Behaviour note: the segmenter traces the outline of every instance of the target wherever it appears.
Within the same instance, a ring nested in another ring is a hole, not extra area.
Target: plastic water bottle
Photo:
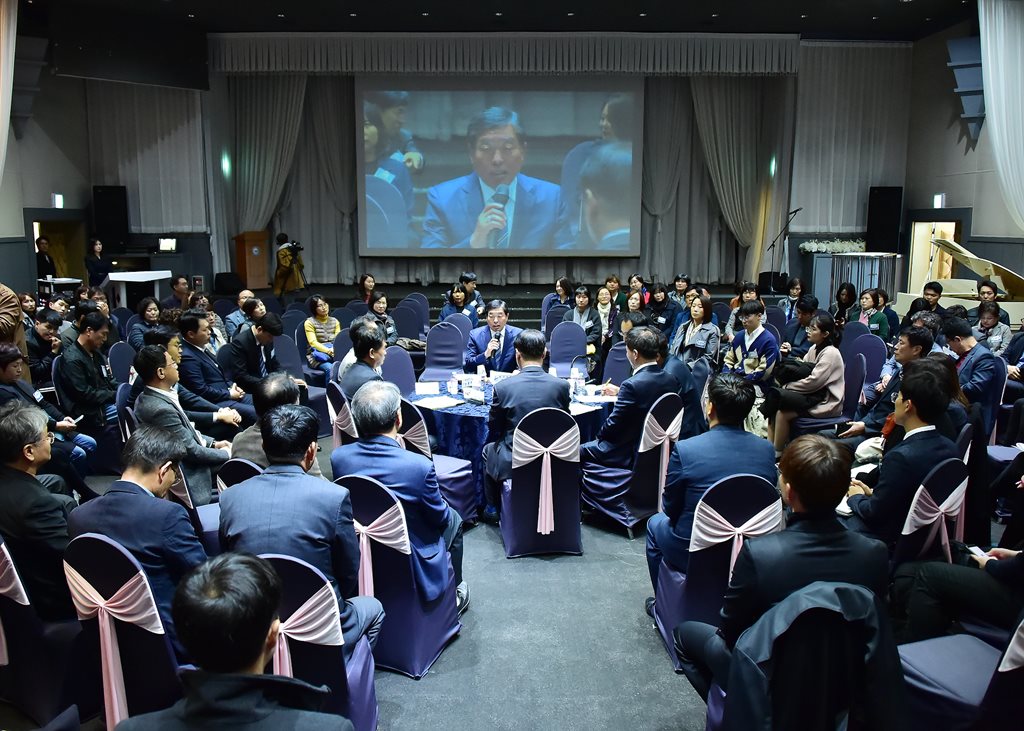
[[[447,383],[447,391],[450,396],[457,396],[459,391],[459,384],[454,371]]]

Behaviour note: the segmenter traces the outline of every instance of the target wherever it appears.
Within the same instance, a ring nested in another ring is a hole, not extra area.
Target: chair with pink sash
[[[500,528],[507,558],[536,554],[563,553],[578,555],[582,554],[579,489],[579,428],[571,415],[557,408],[539,408],[526,415],[518,424],[513,434],[512,463],[512,477],[503,483]]]
[[[358,433],[351,415],[349,404],[337,382],[332,380],[328,383],[326,388],[329,417],[332,425],[333,443],[334,448],[346,444],[350,444],[358,440]]]
[[[951,458],[939,463],[928,473],[915,493],[894,551],[892,564],[894,568],[906,562],[936,558],[951,563],[950,540],[950,526],[957,541],[963,541],[965,499],[968,479],[968,468],[961,459]]]
[[[423,601],[416,586],[412,563],[412,550],[403,506],[385,486],[371,478],[350,475],[338,478],[336,482],[350,490],[355,528],[360,543],[359,594],[376,597],[382,604],[387,615],[373,652],[378,667],[396,671],[416,679],[424,675],[446,646],[461,630],[456,607],[454,573],[449,559],[448,566],[448,586],[441,596],[430,602]]]
[[[351,720],[358,731],[372,731],[377,727],[378,709],[374,681],[374,662],[368,639],[361,637],[347,663],[343,651],[343,639],[338,600],[332,587],[320,571],[302,560],[283,555],[267,554],[261,556],[272,564],[282,580],[282,597],[279,611],[281,624],[273,662],[273,673],[296,678],[317,686],[327,686],[332,690],[320,711],[341,715]]]
[[[902,665],[910,724],[906,727],[911,731],[935,731],[939,729],[1018,729],[1024,716],[1024,621],[1016,627],[1008,646],[1002,651],[971,635],[959,634],[900,645],[898,649]]]
[[[208,556],[213,556],[221,553],[219,534],[220,507],[218,502],[196,506],[183,471],[176,464],[175,469],[177,478],[170,488],[168,495],[171,500],[180,504],[185,508],[198,538],[204,547]]]
[[[472,463],[464,459],[432,453],[427,426],[422,414],[415,405],[403,398],[401,404],[402,425],[397,440],[406,449],[433,460],[440,491],[449,506],[457,512],[464,521],[476,522],[477,517],[478,501]]]
[[[76,702],[72,663],[74,644],[81,631],[79,621],[43,622],[38,618],[16,569],[6,543],[0,537],[0,696],[41,726],[51,721],[66,707]]]
[[[178,668],[172,648],[165,632],[145,573],[134,557],[117,543],[100,534],[83,534],[70,542],[65,552],[64,567],[70,590],[82,627],[82,637],[99,648],[99,667],[89,668],[89,675],[102,680],[106,727],[111,730],[124,718],[167,708],[179,699],[182,693],[177,674]]]
[[[660,510],[670,453],[681,429],[684,405],[676,393],[667,393],[657,399],[651,407],[645,421],[632,470],[583,463],[581,496],[584,502],[625,527],[630,538],[634,536],[634,526]]]
[[[660,565],[655,600],[655,618],[657,627],[677,673],[681,670],[674,648],[672,630],[682,621],[699,621],[717,625],[723,600],[732,572],[733,566],[745,539],[778,531],[783,528],[783,506],[776,487],[763,478],[749,474],[739,474],[718,481],[705,492],[696,508],[689,548],[689,564],[685,574],[663,560]]]

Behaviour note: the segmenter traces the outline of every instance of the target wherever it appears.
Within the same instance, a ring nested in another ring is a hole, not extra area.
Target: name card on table
[[[418,395],[436,395],[440,394],[440,382],[417,382],[415,385],[415,393]]]
[[[513,376],[515,374],[511,373],[492,370],[490,374],[490,380],[492,384],[497,384],[504,380]]]
[[[471,403],[478,404],[484,404],[486,400],[485,393],[482,389],[466,387],[463,391],[466,400]]]

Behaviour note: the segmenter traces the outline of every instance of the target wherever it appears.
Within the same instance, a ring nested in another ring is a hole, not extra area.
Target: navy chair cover
[[[130,333],[132,327],[137,323],[142,321],[142,317],[137,314],[131,314],[127,322],[124,326],[124,333]],[[122,335],[122,337],[126,337],[126,335]]]
[[[904,563],[930,558],[945,560],[944,554],[940,546],[938,533],[933,531],[931,526],[924,526],[909,534],[901,534],[896,543],[892,560],[893,569]],[[951,458],[938,463],[925,477],[921,484],[937,505],[941,505],[959,486],[965,485],[968,478],[968,469],[962,459]],[[955,535],[955,520],[946,519],[948,536],[951,541]],[[960,521],[964,519],[964,512],[961,506]]]
[[[294,333],[297,328],[303,327],[305,322],[309,317],[308,312],[300,311],[289,309],[282,316],[283,333],[290,335]],[[303,338],[302,343],[305,347],[305,338]]]
[[[779,328],[778,328],[770,322],[766,322],[763,327],[774,337],[777,344],[781,344],[783,342],[781,336],[781,332]]]
[[[340,326],[343,330],[349,327],[356,316],[352,311],[345,307],[339,307],[331,311],[331,316],[339,321]]]
[[[221,551],[219,533],[220,503],[213,502],[206,505],[196,505],[193,496],[183,473],[179,466],[175,466],[176,479],[169,490],[168,498],[184,507],[192,524],[197,537],[202,544],[208,556],[218,555]]]
[[[281,367],[294,378],[304,379],[305,373],[303,368],[304,358],[300,358],[294,340],[286,335],[274,337],[274,353]],[[316,411],[320,421],[320,431],[319,436],[322,438],[330,434],[330,420],[327,405],[325,388],[307,382],[308,405]]]
[[[695,387],[701,395],[702,413],[706,418],[708,397],[707,391],[711,376],[713,372],[713,367],[710,361],[706,356],[702,356],[691,364],[691,371],[693,378]]]
[[[402,426],[400,432],[401,442],[406,449],[433,460],[440,491],[446,501],[460,516],[465,522],[476,522],[478,507],[478,499],[472,463],[464,459],[433,453],[422,412],[412,403],[403,398],[401,404]]]
[[[520,421],[513,435],[514,444],[524,436],[541,446],[549,449],[566,434],[573,433],[572,443],[561,445],[572,450],[575,460],[566,460],[550,454],[550,463],[554,524],[552,532],[545,534],[538,532],[538,514],[541,490],[541,478],[544,460],[541,456],[517,467],[513,461],[512,478],[504,482],[501,497],[502,504],[500,528],[507,558],[539,554],[562,553],[577,555],[582,554],[579,488],[579,428],[571,415],[557,408],[541,408],[533,411]]]
[[[178,680],[178,664],[166,633],[156,634],[141,627],[115,619],[114,621],[129,717],[167,708],[181,698],[182,690]],[[98,534],[88,533],[71,540],[65,551],[64,561],[94,587],[107,601],[126,583],[143,570],[132,555],[115,541]],[[94,663],[86,675],[75,680],[84,684],[95,684],[96,689],[101,689],[100,645],[98,620],[94,618],[81,621],[82,631],[80,642],[89,648]]]
[[[560,304],[556,304],[549,309],[545,317],[543,332],[549,342],[551,338],[555,327],[563,321],[564,313],[570,310],[568,306]]]
[[[830,427],[836,424],[854,419],[864,385],[865,379],[866,360],[862,354],[854,353],[850,360],[845,360],[844,385],[844,406],[842,414],[838,417],[823,418],[811,417],[798,417],[791,422],[791,432],[792,438],[809,433],[813,433]]]
[[[633,527],[658,511],[661,483],[658,472],[662,470],[662,454],[660,448],[637,452],[632,470],[610,467],[594,463],[582,463],[581,496],[584,502],[626,528],[628,536],[633,538]],[[682,401],[676,393],[662,395],[652,406],[646,418],[654,419],[662,430],[668,431],[672,423],[677,420],[682,411]]]
[[[621,341],[616,343],[609,349],[604,366],[603,378],[612,384],[618,386],[631,375],[631,369],[626,354],[626,350],[625,343]]]
[[[353,345],[348,329],[342,329],[335,338],[334,343],[334,358],[335,362],[340,363],[348,352],[352,349]]]
[[[213,311],[223,320],[237,308],[235,300],[227,299],[214,300],[212,304]]]
[[[218,488],[222,491],[260,474],[264,471],[262,467],[249,460],[241,458],[232,458],[223,464],[219,470],[217,478]]]
[[[283,309],[280,300],[274,296],[268,296],[259,298],[263,303],[268,312],[274,312],[275,314],[282,315]]]
[[[847,342],[851,344],[860,336],[871,333],[866,325],[858,321],[853,321],[845,323],[843,330],[843,342]],[[844,352],[844,360],[846,356]]]
[[[888,351],[884,341],[876,335],[870,334],[858,336],[853,342],[851,353],[859,353],[864,355],[866,363],[865,378],[865,384],[873,384],[879,380],[882,368],[887,357]],[[845,360],[847,353],[840,347],[841,352]]]
[[[414,582],[410,556],[371,540],[371,558],[374,577],[374,596],[381,602],[388,617],[381,630],[373,653],[378,666],[418,679],[424,675],[446,646],[461,630],[456,604],[454,572],[449,561],[449,583],[444,593],[432,602],[423,602]],[[399,502],[381,483],[370,478],[348,475],[334,481],[350,490],[354,520],[365,527],[370,525]]]
[[[586,355],[586,334],[583,328],[574,322],[560,322],[552,329],[549,343],[550,367],[556,368],[556,374],[560,377],[565,378],[570,376],[571,368],[576,366],[585,378],[587,374]]]
[[[109,364],[113,375],[116,381],[120,384],[127,384],[129,381],[130,373],[136,353],[133,347],[125,341],[120,341],[113,344],[108,355]]]
[[[412,308],[417,314],[420,326],[419,333],[425,333],[429,327],[429,304],[426,297],[420,293],[412,293],[401,301],[398,306],[404,306]]]
[[[468,343],[472,327],[472,323],[468,317],[460,312],[456,312],[446,317],[444,321],[454,325],[462,332],[464,339],[464,343]]]
[[[77,705],[71,705],[62,712],[51,721],[41,728],[40,731],[80,731],[81,727],[81,723]]]
[[[956,442],[957,452],[963,462],[966,464],[968,463],[969,452],[973,436],[973,426],[969,423],[964,425],[957,437]]]
[[[0,536],[0,549],[7,555],[0,557],[0,572],[7,577],[6,584],[12,589],[0,596],[0,624],[6,640],[8,663],[0,668],[0,696],[41,726],[53,720],[63,708],[76,701],[75,692],[76,687],[73,658],[75,641],[81,631],[81,626],[77,620],[44,623],[38,617],[26,592],[23,597],[13,590],[17,583],[24,593],[24,587],[17,575],[17,570]],[[96,694],[90,706],[97,710],[102,696]],[[9,568],[2,570],[9,561]]]
[[[345,307],[354,313],[355,316],[359,316],[367,314],[368,310],[368,307],[367,303],[357,299],[358,300],[352,300],[346,303]]]
[[[304,316],[309,316],[308,304],[308,300],[304,301],[296,301],[289,304],[285,310],[285,314],[292,311],[302,312]]]
[[[681,669],[674,647],[672,631],[682,621],[699,621],[717,625],[724,596],[731,574],[732,541],[726,542],[690,553],[687,572],[683,573],[663,560],[659,569],[655,608],[655,621],[670,658],[677,672]],[[739,474],[718,481],[707,490],[701,500],[734,526],[743,525],[755,515],[780,499],[775,486],[759,476],[748,474]]]
[[[719,327],[724,330],[726,324],[731,314],[732,310],[726,302],[718,301],[712,303],[712,313],[717,316]]]
[[[111,315],[115,317],[119,324],[119,330],[122,340],[127,336],[128,331],[127,322],[135,313],[125,306],[122,306],[111,309]]]
[[[362,636],[354,650],[349,663],[345,661],[343,646],[316,644],[289,637],[287,641],[292,663],[292,676],[316,686],[326,686],[332,690],[319,711],[347,717],[359,731],[374,731],[377,725],[378,709],[374,681],[374,663],[368,640]],[[329,582],[317,568],[297,558],[276,554],[264,554],[260,556],[272,564],[282,580],[282,594],[279,615],[284,622]]]
[[[351,415],[349,404],[338,382],[332,381],[327,384],[326,392],[329,409],[329,417],[335,447],[353,443],[359,439]],[[338,419],[340,414],[342,418]]]
[[[62,369],[63,355],[57,355],[53,360],[51,367],[51,378],[54,388],[54,392],[60,409],[66,414],[70,413],[69,407],[71,403],[64,385],[62,377]]]
[[[766,325],[769,324],[774,328],[776,332],[780,332],[785,329],[786,319],[784,311],[776,305],[768,305],[765,309],[765,315]]]
[[[464,368],[465,345],[461,331],[455,326],[450,323],[442,322],[431,328],[427,336],[425,367],[418,380],[423,381],[447,381],[453,372],[462,372]]]
[[[993,378],[1001,386],[996,389],[991,389],[988,405],[991,415],[987,426],[991,444],[996,444],[996,428],[1002,400],[1008,375],[1008,363],[1001,357],[994,358],[995,366]]]
[[[410,304],[406,306],[396,306],[390,313],[394,322],[399,337],[414,339],[420,339],[422,336],[422,326],[418,309],[415,304]]]
[[[221,347],[217,352],[217,363],[226,379],[230,380],[234,376],[231,366],[231,349],[227,347]]]
[[[382,376],[385,380],[395,384],[399,389],[403,396],[407,396],[415,392],[416,375],[410,354],[404,349],[398,346],[392,346],[387,349],[385,360],[381,368]]]
[[[319,368],[314,368],[310,366],[306,357],[307,345],[307,340],[304,329],[304,325],[299,325],[295,330],[293,339],[296,345],[296,349],[302,366],[305,381],[309,384],[323,387],[326,384],[327,378],[326,374]]]

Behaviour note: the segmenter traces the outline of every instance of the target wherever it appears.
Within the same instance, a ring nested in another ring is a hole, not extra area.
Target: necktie
[[[268,372],[266,362],[266,351],[264,346],[260,346],[260,374],[262,378],[268,376]]]

